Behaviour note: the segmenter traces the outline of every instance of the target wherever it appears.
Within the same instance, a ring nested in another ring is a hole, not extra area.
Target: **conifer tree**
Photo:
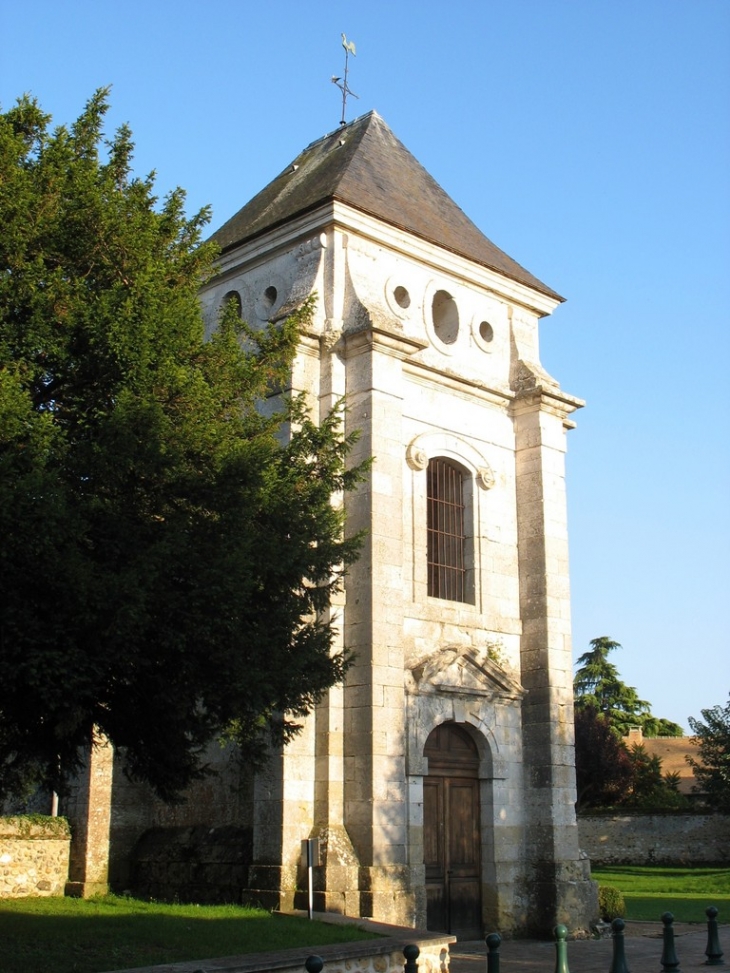
[[[170,800],[204,772],[204,749],[224,733],[254,762],[263,758],[268,740],[288,740],[300,718],[346,670],[347,654],[333,650],[333,627],[323,614],[358,548],[358,538],[346,538],[333,495],[353,488],[362,471],[346,469],[352,439],[343,439],[338,411],[315,426],[297,397],[262,412],[257,406],[273,387],[285,388],[301,328],[312,309],[308,304],[286,322],[254,333],[230,306],[212,338],[206,341],[197,290],[213,271],[214,249],[200,240],[209,212],[186,218],[182,190],[157,200],[152,176],[137,179],[132,172],[133,142],[126,126],[105,144],[102,125],[109,101],[104,90],[97,92],[73,126],[55,128],[35,100],[25,97],[0,117],[0,698],[0,795],[39,780],[57,789],[74,769],[96,726],[124,756],[128,770]]]
[[[584,653],[578,660],[578,669],[574,678],[574,693],[576,710],[591,708],[604,718],[620,737],[626,736],[631,726],[640,726],[646,736],[683,736],[682,728],[674,722],[653,716],[649,702],[640,698],[635,688],[627,685],[621,679],[617,668],[608,658],[608,654],[622,646],[607,636],[601,636],[590,641],[591,651]]]

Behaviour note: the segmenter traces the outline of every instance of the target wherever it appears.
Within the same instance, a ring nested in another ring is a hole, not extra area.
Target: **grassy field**
[[[333,925],[289,917],[273,916],[265,911],[233,906],[166,905],[110,896],[91,900],[51,898],[0,900],[0,973],[97,973],[125,968],[293,947],[301,947],[303,960],[308,954],[308,947],[367,938],[372,936],[352,925]]]
[[[603,885],[611,885],[619,889],[624,897],[627,911],[626,919],[657,921],[665,911],[672,912],[676,921],[706,922],[705,908],[713,905],[719,910],[718,922],[730,922],[730,867],[703,867],[693,868],[638,866],[614,866],[609,868],[592,868],[592,878]]]

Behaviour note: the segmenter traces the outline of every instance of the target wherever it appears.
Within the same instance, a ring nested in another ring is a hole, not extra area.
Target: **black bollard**
[[[560,924],[555,927],[554,931],[556,950],[556,956],[555,973],[569,973],[567,951],[567,939],[568,931],[565,925]]]
[[[487,935],[485,942],[488,950],[487,959],[487,973],[500,973],[500,954],[499,950],[501,943],[501,937],[497,932]]]
[[[305,961],[305,970],[309,973],[321,973],[324,966],[324,961],[319,955],[310,955]]]
[[[414,944],[404,946],[403,953],[406,961],[404,967],[404,973],[417,973],[418,969],[417,959],[420,954],[420,950],[418,946]]]
[[[709,965],[713,966],[724,965],[723,956],[723,952],[720,947],[717,918],[718,914],[718,909],[714,907],[710,907],[705,910],[708,921],[708,936],[707,947],[705,951],[707,958],[705,965]]]
[[[679,973],[679,960],[675,949],[673,924],[674,918],[672,912],[666,912],[660,917],[664,925],[663,932],[663,948],[661,958],[662,969],[663,973],[667,971],[673,971],[673,973]]]
[[[624,936],[625,922],[620,918],[615,918],[611,924],[613,936],[613,953],[611,965],[609,969],[609,973],[629,973],[625,955],[625,947]]]

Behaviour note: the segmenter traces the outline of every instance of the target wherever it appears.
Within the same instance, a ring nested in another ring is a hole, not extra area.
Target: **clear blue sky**
[[[138,172],[157,171],[161,195],[178,184],[188,190],[191,211],[211,203],[214,227],[225,221],[310,142],[338,126],[341,104],[330,75],[343,73],[342,31],[355,42],[348,120],[373,108],[487,236],[569,300],[541,325],[543,363],[567,391],[588,400],[569,439],[568,474],[575,655],[587,650],[590,638],[607,634],[624,645],[614,658],[623,678],[653,704],[654,713],[686,725],[687,717],[729,698],[730,408],[727,386],[730,283],[730,2],[726,0],[370,0],[210,0],[206,3],[0,0],[0,102],[5,109],[24,91],[32,92],[57,122],[72,122],[95,87],[113,84],[110,129],[129,121],[136,137]]]

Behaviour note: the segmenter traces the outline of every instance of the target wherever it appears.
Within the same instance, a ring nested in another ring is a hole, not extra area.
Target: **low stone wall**
[[[404,948],[408,945],[416,945],[420,951],[417,961],[419,973],[443,973],[449,969],[449,946],[457,941],[454,936],[421,931],[374,922],[370,920],[355,919],[315,912],[315,919],[329,922],[355,924],[366,930],[374,932],[384,938],[328,945],[312,948],[292,949],[203,960],[161,966],[112,971],[113,973],[198,973],[202,968],[219,969],[228,973],[302,973],[305,961],[310,955],[318,955],[324,962],[324,973],[404,973]]]
[[[681,865],[730,863],[730,816],[717,814],[704,815],[640,814],[614,814],[596,815],[580,815],[578,821],[580,848],[594,864],[672,864]]]
[[[33,896],[63,896],[69,868],[70,830],[67,822],[64,818],[21,817],[0,817],[0,899]]]

